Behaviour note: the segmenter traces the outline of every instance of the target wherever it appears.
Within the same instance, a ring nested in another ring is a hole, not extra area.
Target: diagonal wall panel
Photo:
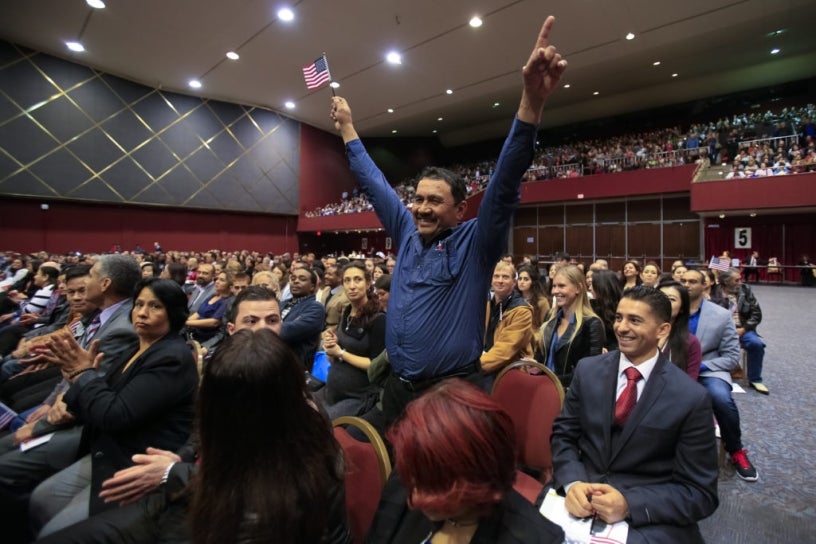
[[[114,203],[165,205],[181,207],[288,214],[298,214],[299,124],[275,112],[152,89],[139,84],[5,42],[0,42],[0,195],[73,199]]]

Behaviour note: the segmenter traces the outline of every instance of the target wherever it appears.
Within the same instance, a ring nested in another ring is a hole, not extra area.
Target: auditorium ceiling
[[[545,2],[530,0],[300,0],[289,3],[295,20],[284,23],[276,13],[285,4],[267,0],[105,0],[105,9],[93,9],[82,0],[3,0],[0,38],[156,88],[271,109],[321,129],[332,130],[328,116],[330,89],[307,91],[300,69],[325,51],[338,94],[350,99],[359,131],[365,136],[438,136],[446,146],[502,136],[518,102],[521,69],[544,17],[552,13],[558,18],[551,40],[570,63],[561,88],[550,100],[543,126],[555,126],[816,76],[816,6],[812,0],[564,0]],[[65,41],[80,40],[86,51],[79,53],[66,50]],[[401,65],[390,65],[384,57],[390,50],[402,54]],[[473,15],[481,16],[482,25],[476,29],[468,24]],[[192,78],[202,82],[198,90],[187,86]],[[226,58],[228,50],[239,54],[238,61]]]

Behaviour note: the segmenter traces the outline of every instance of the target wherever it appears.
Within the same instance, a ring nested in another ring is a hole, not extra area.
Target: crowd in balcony
[[[525,177],[525,181],[539,181],[551,179],[564,179],[634,170],[673,167],[695,162],[703,166],[729,164],[731,168],[725,179],[773,176],[816,171],[816,130],[812,121],[816,115],[816,105],[810,104],[800,107],[787,107],[780,110],[737,114],[714,121],[691,124],[687,130],[679,126],[625,134],[605,139],[591,139],[542,147],[536,155]],[[374,210],[366,196],[356,189],[351,193],[344,192],[340,201],[327,204],[305,213],[308,218],[370,211]],[[455,164],[448,167],[465,179],[469,195],[484,190],[495,167],[495,160],[465,164]],[[414,180],[403,180],[395,188],[405,203],[410,206]]]

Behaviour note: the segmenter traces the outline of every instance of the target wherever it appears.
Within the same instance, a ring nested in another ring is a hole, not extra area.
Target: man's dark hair
[[[227,315],[227,321],[234,324],[238,313],[240,304],[245,301],[269,301],[273,300],[278,302],[274,291],[268,288],[258,285],[253,285],[242,290],[234,299]]]
[[[141,280],[141,269],[134,259],[129,256],[114,254],[107,254],[99,257],[97,261],[99,265],[100,277],[111,279],[111,289],[114,294],[121,297],[130,297],[133,293],[135,285]]]
[[[91,266],[78,264],[71,266],[65,270],[65,281],[67,282],[73,279],[81,277],[85,277],[89,275]]]
[[[564,252],[560,252],[555,255],[555,261],[563,261],[561,260],[568,262],[570,261],[570,256],[568,253]]]
[[[48,284],[55,284],[59,275],[59,271],[57,268],[49,266],[40,266],[39,272],[48,277]]]
[[[624,291],[621,298],[644,302],[649,305],[654,316],[666,323],[671,323],[671,303],[666,295],[655,288],[643,285],[638,285]]]
[[[467,191],[465,183],[461,176],[447,169],[438,167],[427,167],[421,173],[415,186],[418,185],[419,181],[426,178],[429,179],[443,181],[449,185],[455,204],[462,202],[467,197]]]
[[[382,274],[376,281],[375,279],[374,285],[375,289],[382,289],[385,291],[390,293],[390,291],[392,276],[389,274]]]

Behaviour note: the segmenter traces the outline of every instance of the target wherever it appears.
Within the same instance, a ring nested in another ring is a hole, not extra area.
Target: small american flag
[[[0,403],[0,429],[5,429],[8,425],[17,415],[17,413],[3,403]]]
[[[709,262],[709,269],[711,269],[725,272],[729,269],[730,265],[730,259],[723,259],[716,257],[712,257]]]
[[[303,72],[306,85],[309,90],[315,89],[320,87],[331,80],[330,74],[327,61],[326,56],[322,55],[309,65],[303,67]]]

